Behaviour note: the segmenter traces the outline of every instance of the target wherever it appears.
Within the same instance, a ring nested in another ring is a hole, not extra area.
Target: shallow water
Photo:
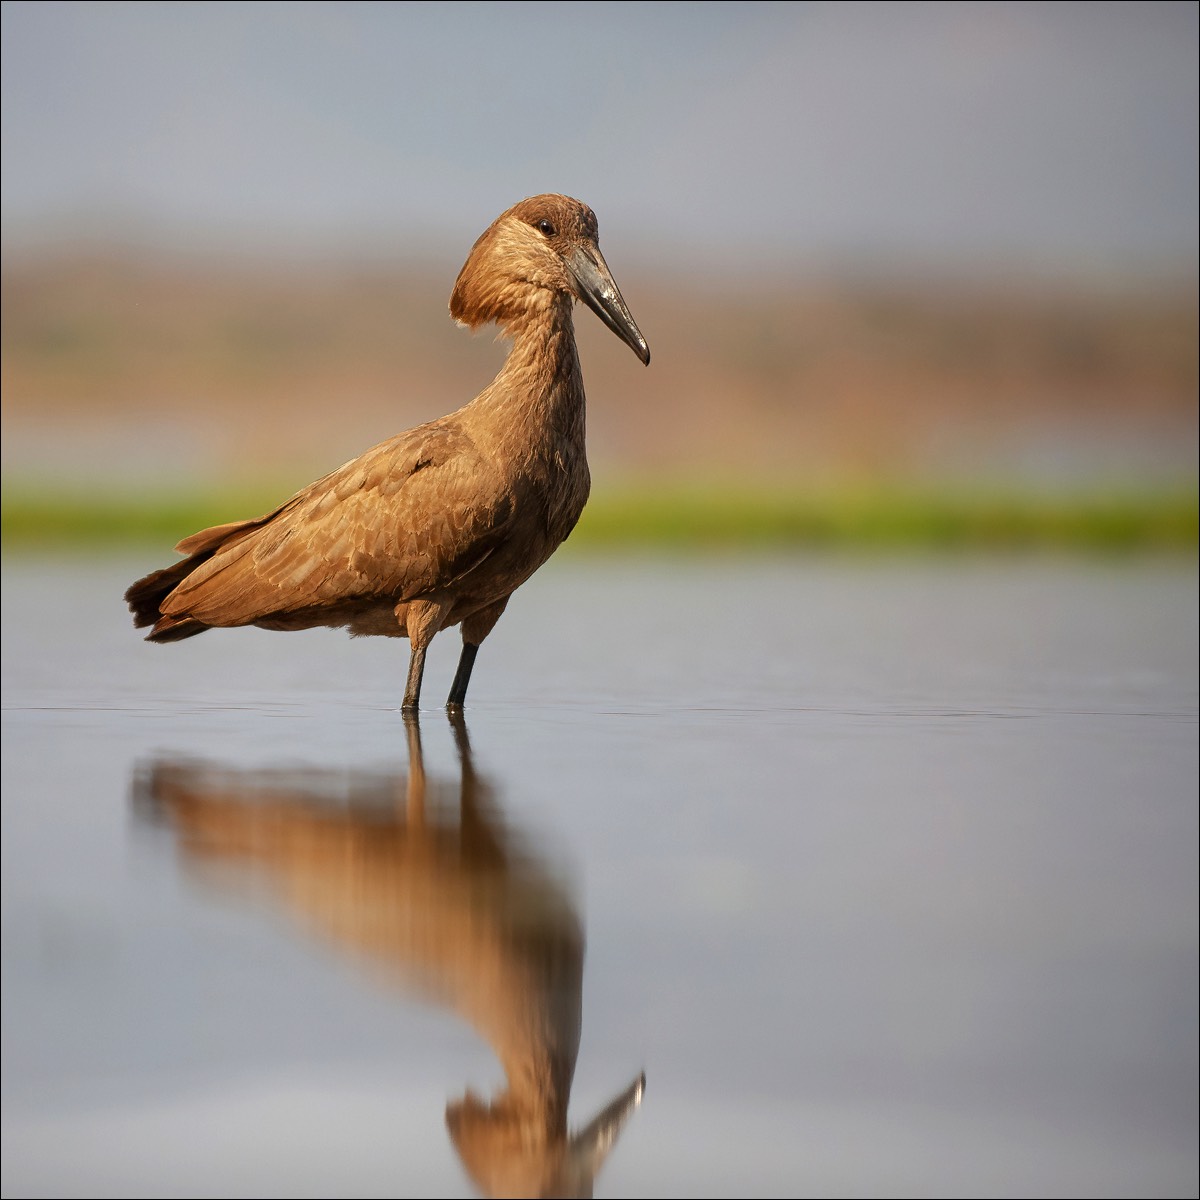
[[[166,648],[139,642],[119,600],[125,583],[158,561],[6,560],[3,585],[3,1184],[5,1195],[465,1195],[477,1188],[596,1188],[597,1195],[1194,1195],[1197,1188],[1197,594],[1195,562],[563,559],[525,586],[481,652],[463,728],[438,711],[458,654],[455,633],[434,643],[419,729],[398,714],[408,644],[332,633],[219,632]],[[578,1131],[645,1070],[646,1092],[600,1165]],[[462,1105],[465,1092],[495,1101],[509,1081],[512,1105]]]

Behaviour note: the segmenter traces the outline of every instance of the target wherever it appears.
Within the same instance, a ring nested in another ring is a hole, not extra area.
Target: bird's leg
[[[451,712],[461,710],[465,701],[465,696],[479,646],[493,628],[506,607],[508,600],[507,596],[473,613],[462,622],[463,647],[446,706]]]
[[[453,711],[461,711],[465,698],[467,688],[479,646],[464,640],[462,650],[447,702],[447,709]]]
[[[402,706],[402,712],[416,712],[419,707],[419,701],[427,644],[414,641],[411,648],[410,660],[405,691]]]
[[[427,599],[421,599],[397,606],[397,617],[405,625],[411,646],[410,660],[402,711],[414,712],[418,709],[426,651],[431,640],[440,627],[451,606],[450,602]]]

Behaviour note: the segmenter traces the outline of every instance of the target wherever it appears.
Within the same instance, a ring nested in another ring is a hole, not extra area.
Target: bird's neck
[[[551,301],[527,313],[523,322],[506,330],[513,335],[513,346],[498,376],[471,406],[512,453],[547,447],[572,448],[582,455],[585,441],[585,395],[574,335],[571,297],[555,295]]]

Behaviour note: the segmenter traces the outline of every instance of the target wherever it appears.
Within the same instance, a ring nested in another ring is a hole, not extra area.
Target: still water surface
[[[1197,594],[1195,562],[562,559],[524,587],[481,652],[463,725],[436,709],[454,671],[456,633],[434,642],[419,725],[398,714],[408,645],[327,633],[220,632],[164,648],[139,642],[119,598],[125,584],[158,561],[6,560],[3,585],[3,1187],[6,1195],[455,1195],[596,1189],[597,1195],[1194,1195],[1197,1188]]]

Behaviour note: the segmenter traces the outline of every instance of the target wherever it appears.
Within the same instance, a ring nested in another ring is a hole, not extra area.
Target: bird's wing
[[[270,615],[325,608],[376,597],[398,602],[448,587],[486,559],[503,537],[513,515],[512,502],[495,471],[458,424],[444,420],[419,427],[383,443],[315,483],[263,518],[202,531],[180,543],[178,550],[196,555],[215,547],[211,557],[185,578],[160,607],[164,617],[191,618],[215,625],[243,624]]]

